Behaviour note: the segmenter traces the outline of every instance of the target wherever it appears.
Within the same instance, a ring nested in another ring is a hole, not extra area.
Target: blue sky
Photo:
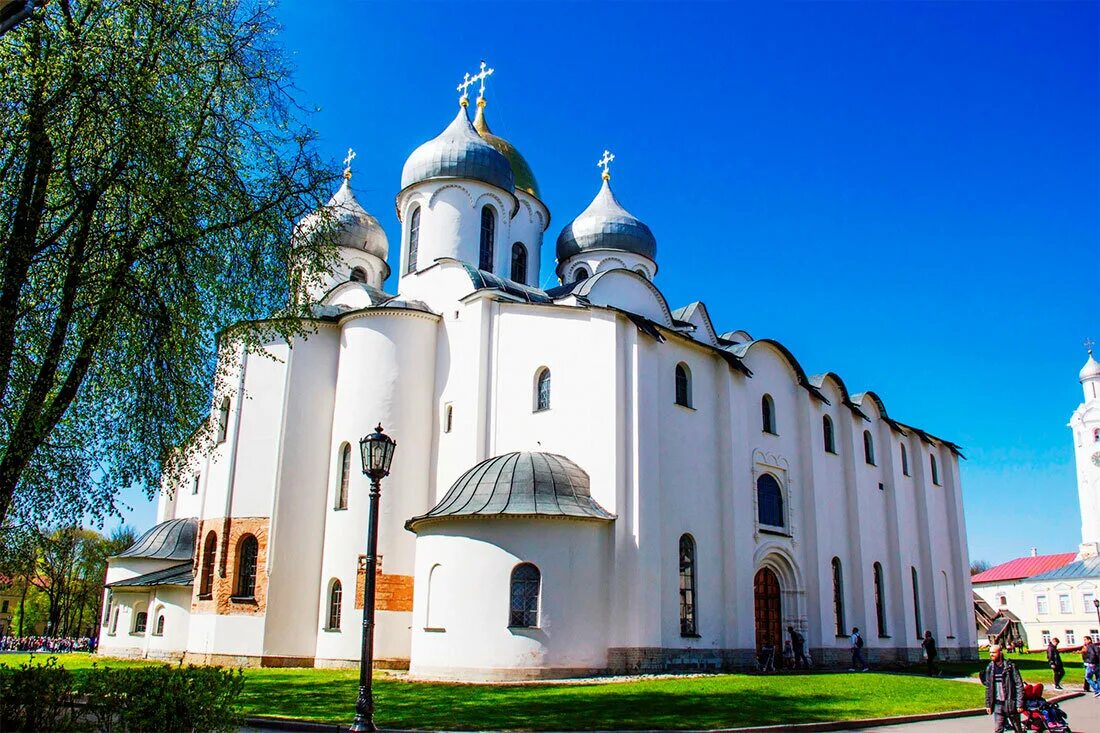
[[[616,153],[613,184],[622,204],[650,225],[658,239],[658,284],[674,307],[703,299],[721,331],[741,329],[786,343],[809,372],[837,371],[853,391],[876,390],[892,416],[964,445],[963,482],[971,556],[996,562],[1027,553],[1076,550],[1080,527],[1068,418],[1082,398],[1076,374],[1085,360],[1084,337],[1100,338],[1097,300],[1100,271],[1100,14],[1096,3],[913,2],[771,3],[394,3],[285,0],[278,12],[302,99],[320,109],[312,118],[326,156],[338,161],[350,145],[358,151],[353,184],[361,201],[399,242],[393,199],[406,155],[449,123],[455,111],[455,85],[484,58],[496,69],[487,86],[492,130],[516,144],[533,167],[553,217],[542,251],[543,285],[552,277],[555,236],[599,189],[596,161],[605,147]],[[143,529],[154,520],[151,506],[135,500],[128,521]]]

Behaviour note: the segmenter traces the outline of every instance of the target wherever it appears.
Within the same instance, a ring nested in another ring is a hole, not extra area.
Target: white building
[[[1078,375],[1084,392],[1084,400],[1073,413],[1069,423],[1074,438],[1077,480],[1081,515],[1081,544],[1078,551],[1053,555],[1018,558],[990,569],[973,577],[974,592],[991,606],[1010,618],[1017,616],[1030,649],[1044,648],[1055,637],[1062,647],[1072,648],[1080,645],[1085,634],[1100,640],[1100,495],[1100,366],[1089,349],[1088,360]]]
[[[505,679],[611,671],[744,667],[767,636],[778,642],[788,624],[803,631],[818,661],[847,663],[850,627],[862,628],[872,663],[919,658],[919,635],[930,628],[949,659],[976,653],[957,446],[895,420],[874,392],[851,394],[836,373],[811,376],[781,343],[713,324],[702,301],[671,308],[657,286],[657,239],[615,199],[606,169],[592,205],[565,226],[556,240],[558,288],[538,289],[540,253],[551,216],[530,168],[514,146],[489,132],[481,97],[472,124],[464,102],[444,132],[411,153],[395,200],[401,224],[396,295],[384,293],[388,237],[357,201],[347,180],[330,202],[342,222],[340,265],[305,294],[314,305],[310,338],[268,343],[269,356],[242,353],[231,387],[212,395],[219,442],[192,466],[187,490],[161,494],[155,533],[194,531],[194,546],[187,561],[147,537],[111,563],[108,611],[100,648],[104,654],[182,655],[189,661],[276,665],[347,665],[359,660],[368,480],[360,473],[357,441],[381,422],[399,444],[382,496],[376,658],[428,678]],[[305,220],[297,235],[309,235],[314,219]]]

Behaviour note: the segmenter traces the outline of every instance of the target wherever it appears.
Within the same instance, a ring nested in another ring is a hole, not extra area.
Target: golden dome
[[[486,101],[482,98],[477,101],[477,111],[473,125],[478,134],[509,161],[514,176],[515,188],[523,191],[541,200],[537,182],[530,166],[520,152],[508,141],[492,133],[486,121],[484,111]]]

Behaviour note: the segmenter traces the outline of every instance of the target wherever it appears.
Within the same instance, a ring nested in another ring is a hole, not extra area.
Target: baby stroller
[[[1025,731],[1048,731],[1052,733],[1071,733],[1067,720],[1067,716],[1056,703],[1050,703],[1042,698],[1043,686],[1040,682],[1035,684],[1024,684],[1024,711],[1021,715],[1021,722]]]

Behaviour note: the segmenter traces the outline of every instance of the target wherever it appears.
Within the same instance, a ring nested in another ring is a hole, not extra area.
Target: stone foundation
[[[358,669],[359,665],[359,659],[343,659],[317,658],[313,666],[318,668],[341,669]],[[409,670],[409,660],[405,659],[375,659],[373,663],[375,669],[394,670]]]
[[[410,679],[429,681],[452,681],[492,683],[555,679],[564,679],[607,675],[607,669],[578,668],[474,668],[425,667],[410,668]]]
[[[630,647],[628,648],[609,648],[608,653],[608,672],[612,674],[639,674],[669,672],[706,672],[739,671],[755,669],[756,662],[754,649],[693,649],[646,647],[641,648]]]

